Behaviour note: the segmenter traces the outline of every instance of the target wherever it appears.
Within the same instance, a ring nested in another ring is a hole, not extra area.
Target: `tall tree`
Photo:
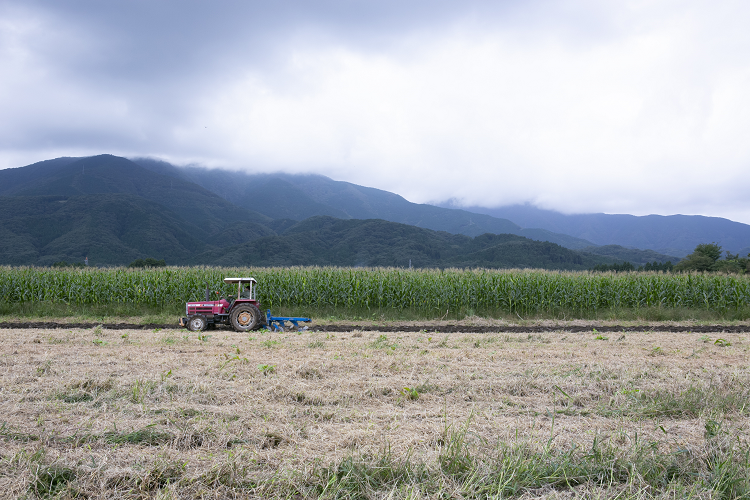
[[[721,256],[721,246],[715,243],[701,244],[697,245],[694,251],[673,267],[675,271],[709,271],[714,270],[715,264]]]

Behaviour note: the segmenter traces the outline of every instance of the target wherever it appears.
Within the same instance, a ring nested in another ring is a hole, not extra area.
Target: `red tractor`
[[[186,303],[186,316],[179,321],[180,326],[185,327],[192,331],[202,331],[217,324],[231,325],[235,331],[249,331],[266,325],[265,317],[260,310],[260,304],[256,297],[255,288],[256,280],[250,276],[245,278],[225,278],[224,282],[230,284],[237,284],[237,297],[231,296],[214,301],[210,301],[210,290],[206,289],[206,301]]]
[[[256,280],[250,276],[245,278],[225,278],[224,282],[230,284],[237,283],[237,298],[231,296],[212,301],[210,295],[210,288],[206,288],[204,301],[186,303],[186,317],[180,318],[179,325],[193,331],[202,331],[217,324],[231,325],[234,330],[242,332],[264,327],[277,331],[282,331],[286,328],[298,329],[300,322],[310,323],[312,319],[301,317],[273,317],[269,309],[264,316],[260,310],[260,304],[256,297],[255,288]],[[285,325],[288,321],[292,325]]]

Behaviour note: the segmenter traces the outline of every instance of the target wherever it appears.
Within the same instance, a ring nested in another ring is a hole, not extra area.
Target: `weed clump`
[[[261,364],[256,368],[265,376],[267,376],[272,374],[275,373],[276,369],[276,365],[266,364]]]
[[[398,346],[396,342],[391,343],[386,335],[382,334],[369,345],[375,349],[386,349],[395,350]]]
[[[93,401],[101,395],[106,393],[114,389],[115,385],[114,381],[110,379],[103,380],[87,379],[82,381],[78,381],[71,384],[64,390],[56,393],[53,398],[68,403],[73,404]]]
[[[76,474],[74,470],[68,467],[58,465],[40,466],[39,464],[34,472],[30,487],[30,489],[38,498],[53,498],[57,497],[64,491],[69,489],[70,485],[76,478]]]

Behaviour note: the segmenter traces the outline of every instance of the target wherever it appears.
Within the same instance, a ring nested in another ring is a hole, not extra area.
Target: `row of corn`
[[[222,282],[225,277],[254,276],[258,281],[257,293],[263,307],[321,307],[414,309],[437,312],[462,309],[499,310],[522,314],[562,311],[593,311],[611,308],[639,308],[655,306],[701,308],[723,312],[747,306],[750,302],[750,275],[628,273],[611,274],[508,270],[413,270],[378,268],[332,268],[310,267],[284,268],[182,268],[174,267],[138,270],[121,268],[105,269],[0,268],[0,301],[8,303],[48,301],[75,304],[98,304],[129,303],[156,306],[176,305],[193,300],[203,300],[206,286],[227,296],[237,289]]]

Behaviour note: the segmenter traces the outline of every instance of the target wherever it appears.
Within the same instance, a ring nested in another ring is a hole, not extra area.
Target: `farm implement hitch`
[[[291,323],[290,328],[294,328],[299,329],[299,322],[307,323],[311,322],[311,318],[295,317],[280,317],[272,316],[269,308],[266,313],[266,323],[268,328],[277,331],[283,331],[287,327],[286,323],[287,321]],[[304,327],[305,330],[307,327]]]

